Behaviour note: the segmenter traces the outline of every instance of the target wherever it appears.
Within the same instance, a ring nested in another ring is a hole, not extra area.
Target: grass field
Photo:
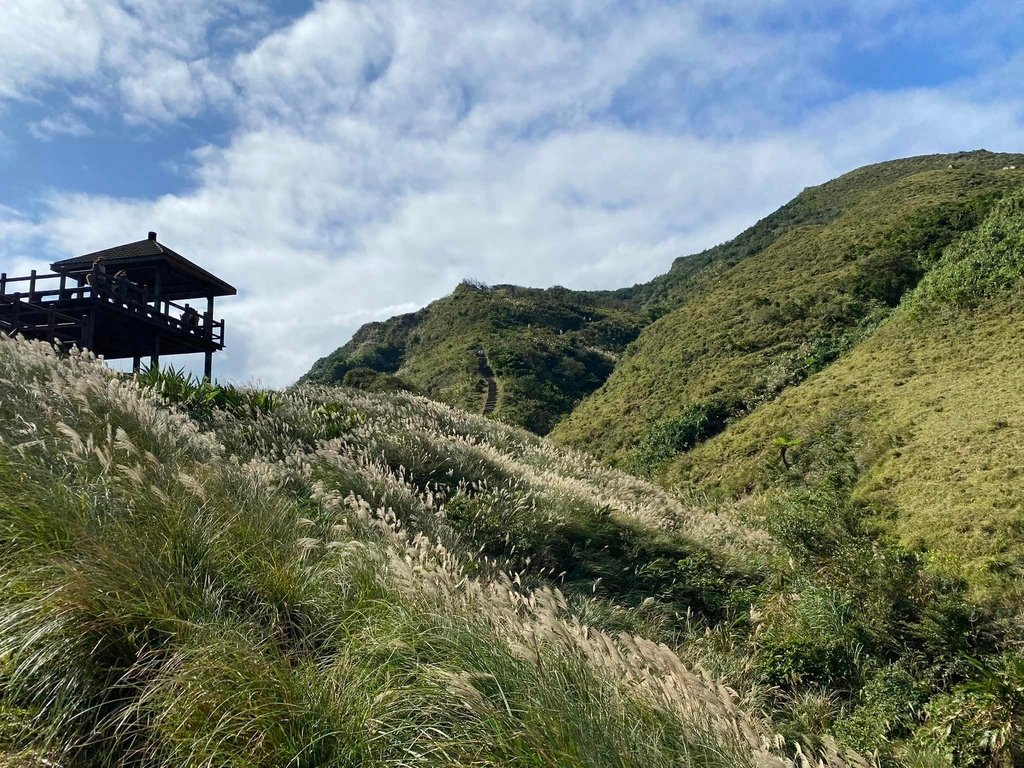
[[[629,578],[604,588],[600,574],[551,574],[559,556],[582,562],[597,554],[572,532],[584,524],[665,552],[700,551],[710,564],[758,551],[765,543],[685,507],[651,486],[507,427],[407,395],[369,395],[346,389],[272,394],[203,385],[173,373],[126,379],[79,355],[61,360],[46,345],[0,340],[0,732],[11,764],[23,753],[73,766],[346,765],[695,766],[788,765],[765,718],[742,713],[733,694],[686,667],[675,652],[633,631],[613,630],[615,605],[630,606]],[[516,541],[488,555],[456,519],[473,511],[479,517],[543,521],[579,552],[542,551],[515,571]]]
[[[697,294],[644,329],[619,362],[606,383],[557,425],[551,436],[558,441],[588,449],[609,460],[646,471],[644,446],[656,441],[692,408],[716,404],[729,416],[750,412],[834,359],[875,327],[916,283],[958,233],[974,228],[1002,195],[1024,183],[1023,171],[1004,171],[1001,156],[972,155],[948,166],[948,156],[867,167],[807,193],[811,200],[826,193],[834,206],[826,217],[808,200],[807,222],[784,229],[776,238],[723,272]]]

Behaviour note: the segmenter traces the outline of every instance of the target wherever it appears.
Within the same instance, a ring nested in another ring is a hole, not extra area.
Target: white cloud
[[[145,66],[138,73],[124,77],[120,83],[120,89],[126,103],[128,122],[167,122],[186,117],[193,117],[204,111],[207,103],[207,96],[204,80],[211,76],[205,61],[186,62],[161,52],[145,56]]]
[[[90,110],[101,101],[107,111],[123,111],[130,122],[168,121],[196,115],[207,106],[207,100],[223,99],[225,89],[231,88],[217,70],[221,64],[212,47],[216,38],[234,38],[234,45],[242,44],[256,21],[266,19],[266,11],[256,0],[175,0],[174,4],[157,0],[5,0],[0,35],[0,104],[6,100],[30,100],[59,87],[73,86],[74,95],[68,98],[69,105]]]
[[[95,71],[99,64],[103,42],[103,30],[100,18],[87,3],[76,0],[10,0],[4,4],[0,36],[0,98],[22,98],[33,88],[48,80],[77,79]]]
[[[71,113],[65,113],[54,116],[49,116],[28,125],[31,134],[41,141],[48,141],[60,136],[81,137],[90,135],[93,131],[82,119]]]
[[[133,201],[56,191],[39,226],[52,246],[79,253],[158,232],[163,241],[240,287],[239,297],[222,302],[230,342],[218,369],[222,375],[282,384],[292,380],[364,322],[427,303],[469,275],[488,281],[603,289],[631,284],[665,270],[673,258],[727,239],[807,186],[864,163],[914,153],[977,147],[1008,148],[1022,144],[1021,99],[981,80],[889,93],[846,93],[822,66],[837,39],[852,36],[873,46],[880,25],[906,13],[909,2],[784,4],[667,4],[566,3],[519,0],[515,3],[324,0],[295,22],[227,62],[206,43],[218,7],[197,5],[197,20],[164,17],[155,2],[123,25],[134,40],[149,39],[139,30],[184,24],[185,32],[172,46],[154,45],[130,62],[134,44],[101,47],[99,68],[110,66],[128,114],[140,121],[168,121],[196,115],[215,103],[232,112],[239,122],[226,145],[203,145],[192,154],[195,187],[183,193]],[[24,219],[10,226],[27,238]],[[57,64],[34,77],[56,77]]]

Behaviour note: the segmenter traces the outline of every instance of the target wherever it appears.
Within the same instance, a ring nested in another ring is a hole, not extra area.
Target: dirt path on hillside
[[[487,415],[493,412],[497,405],[497,385],[485,351],[481,349],[477,352],[478,358],[480,374],[486,382],[487,388],[487,397],[482,411],[483,415]]]

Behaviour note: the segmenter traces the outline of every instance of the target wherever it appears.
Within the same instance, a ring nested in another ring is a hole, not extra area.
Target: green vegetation
[[[771,578],[761,586],[766,597],[755,609],[760,623],[755,642],[759,685],[775,682],[791,699],[772,703],[783,731],[828,730],[844,744],[909,765],[1010,766],[1024,759],[1021,621],[1021,589],[1024,583],[1024,505],[1021,500],[1019,394],[1024,388],[1019,351],[1024,332],[1021,298],[1024,281],[1024,192],[1016,191],[994,205],[984,220],[928,259],[932,267],[886,321],[834,363],[659,467],[665,485],[699,489],[769,532],[787,554],[770,568]]]
[[[1019,340],[1023,338],[1024,202],[1024,156],[978,152],[914,158],[862,168],[802,194],[730,242],[676,262],[667,274],[643,285],[604,294],[574,295],[631,319],[639,335],[597,346],[564,332],[550,355],[536,351],[551,340],[547,323],[505,315],[508,324],[477,323],[471,341],[446,319],[436,326],[430,369],[407,355],[401,372],[439,370],[442,358],[463,360],[463,400],[435,384],[420,389],[431,396],[478,411],[482,391],[473,354],[481,348],[508,373],[532,353],[537,363],[502,381],[502,418],[544,432],[554,422],[551,437],[656,481],[683,502],[658,526],[624,520],[598,506],[520,504],[519,497],[454,496],[447,518],[463,544],[513,571],[529,586],[562,586],[572,614],[607,631],[625,629],[668,644],[683,660],[733,687],[747,711],[770,720],[785,738],[820,746],[837,742],[897,766],[1010,766],[1024,761],[1020,590],[1024,587],[1024,508],[1021,497],[1019,396],[1024,387]],[[529,371],[558,370],[590,345],[610,352],[607,369],[577,375],[590,393],[578,405]],[[466,285],[448,298],[446,312],[496,316],[494,306],[515,293],[531,303],[544,293],[504,287],[494,295]],[[523,402],[548,411],[542,428],[518,410]],[[504,358],[499,339],[518,331],[523,345]]]
[[[49,755],[70,766],[141,765],[788,765],[797,741],[838,767],[833,740],[894,765],[1003,765],[1019,756],[1021,699],[1016,604],[976,594],[948,562],[905,546],[880,525],[876,508],[855,493],[864,471],[852,422],[841,413],[792,447],[794,470],[748,499],[729,505],[693,497],[682,503],[662,490],[522,431],[406,394],[371,394],[348,388],[305,388],[274,394],[219,388],[170,370],[127,380],[78,355],[62,361],[45,345],[0,340],[0,702],[2,747],[20,755]]]
[[[976,589],[1003,591],[1024,573],[1024,536],[1021,529],[1020,464],[1018,452],[1022,434],[1018,402],[1024,383],[1018,346],[1024,330],[1020,305],[1024,224],[1024,193],[1017,192],[996,205],[984,222],[954,242],[892,317],[837,362],[732,425],[726,432],[663,466],[662,477],[667,484],[693,484],[733,497],[775,485],[791,475],[807,476],[807,457],[832,440],[827,415],[855,434],[859,471],[854,493],[880,510],[881,522],[907,546],[939,554],[970,579]],[[782,434],[796,441],[787,451],[789,467],[782,466],[776,442]]]
[[[1018,286],[1024,268],[1024,194],[1014,194],[1003,200],[981,225],[961,238],[938,259],[934,259],[935,268],[929,272],[920,288],[912,297],[913,308],[922,311],[933,310],[943,305],[951,304],[963,308],[975,307]]]
[[[303,381],[342,384],[370,391],[411,390],[472,412],[482,410],[486,389],[477,360],[480,349],[487,354],[501,391],[494,417],[554,438],[640,472],[653,472],[673,454],[690,447],[684,440],[674,447],[672,435],[688,410],[712,402],[729,404],[724,420],[739,418],[835,360],[869,334],[936,263],[943,249],[960,233],[974,229],[1001,196],[1021,183],[1021,175],[1003,167],[1024,164],[1024,156],[976,152],[920,157],[869,166],[807,191],[733,240],[697,255],[678,259],[668,273],[645,284],[610,292],[580,292],[559,288],[542,290],[464,282],[453,293],[418,312],[363,326],[348,343],[314,365]]]
[[[372,391],[411,389],[472,412],[481,412],[486,396],[477,353],[485,351],[501,392],[495,417],[545,435],[558,419],[604,382],[611,372],[619,353],[637,336],[644,322],[628,302],[604,293],[575,292],[560,288],[540,290],[506,286],[489,287],[467,280],[450,295],[417,312],[362,327],[349,343],[317,362],[303,380],[312,383],[338,383]],[[371,376],[367,370],[390,375],[383,379]]]
[[[742,409],[742,403],[713,399],[687,406],[678,416],[659,422],[645,433],[632,458],[631,469],[641,474],[649,474],[661,466],[664,462],[682,452],[690,450],[700,442],[721,431],[726,427],[729,417]]]
[[[1024,173],[1001,169],[1013,157],[974,152],[967,155],[918,158],[863,168],[805,193],[775,215],[787,214],[775,237],[744,235],[752,240],[742,259],[717,262],[719,273],[695,294],[645,328],[626,352],[605,384],[558,424],[551,437],[591,451],[608,460],[630,467],[636,460],[636,448],[646,444],[688,408],[710,400],[740,404],[733,417],[739,419],[829,363],[877,327],[959,233],[975,228],[998,199],[1024,182]]]
[[[739,712],[732,695],[691,673],[671,650],[631,632],[645,623],[636,588],[657,585],[666,606],[701,595],[720,595],[729,579],[743,578],[727,564],[761,545],[743,533],[700,518],[650,486],[511,428],[406,395],[369,395],[346,389],[247,394],[247,404],[174,371],[125,378],[76,353],[63,360],[47,345],[0,339],[0,745],[10,762],[35,755],[68,766],[340,765],[697,766],[785,765],[763,720]],[[539,520],[565,537],[536,537],[539,562],[522,558],[513,541],[487,555],[476,553],[492,534],[462,523],[475,513]],[[613,573],[625,560],[613,543],[651,561],[649,576]],[[523,570],[510,572],[502,565],[519,559]]]
[[[187,411],[192,418],[201,423],[208,423],[218,410],[225,410],[239,416],[252,416],[273,412],[279,401],[279,396],[271,391],[247,389],[229,385],[210,382],[182,369],[146,367],[135,377],[138,383],[166,399],[179,405]]]
[[[203,382],[173,369],[120,377],[77,351],[62,359],[48,346],[0,338],[0,764],[33,765],[51,757],[68,766],[617,766],[863,766],[1007,768],[1024,762],[1024,503],[1021,499],[1024,178],[1018,157],[967,152],[870,166],[809,190],[731,242],[685,260],[651,283],[605,294],[467,284],[419,312],[366,327],[289,392],[264,392]],[[481,417],[487,363],[499,381],[497,419]],[[504,421],[586,447],[603,459],[564,448]]]

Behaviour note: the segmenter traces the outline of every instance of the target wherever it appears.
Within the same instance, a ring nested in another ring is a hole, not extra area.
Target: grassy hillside
[[[124,377],[86,355],[0,337],[0,765],[125,766],[671,766],[993,768],[1024,764],[1024,507],[1020,501],[1024,374],[1024,171],[1021,157],[972,153],[912,159],[865,168],[805,193],[731,242],[677,264],[654,282],[609,294],[467,285],[419,312],[366,327],[308,376],[348,388],[307,383],[282,393],[222,387],[166,370]],[[484,366],[496,373],[500,417],[542,433],[567,412],[554,434],[653,477],[659,486],[504,422],[482,417]]]
[[[936,553],[959,565],[979,586],[1013,583],[1024,576],[1024,501],[1021,497],[1021,449],[1024,444],[1024,412],[1020,399],[1024,386],[1024,317],[1021,288],[1024,271],[1024,193],[1018,191],[1001,201],[981,225],[956,241],[886,323],[839,361],[728,428],[724,433],[672,461],[662,470],[665,481],[720,489],[732,496],[785,481],[789,476],[803,473],[819,442],[842,432],[855,448],[857,463],[856,494],[884,512],[886,522],[907,546]]]
[[[173,374],[148,376],[149,389],[76,354],[62,361],[45,345],[0,339],[0,762],[73,766],[139,765],[146,766],[467,766],[784,766],[764,721],[739,713],[732,695],[691,673],[671,650],[620,628],[644,626],[643,616],[626,621],[639,588],[671,605],[696,596],[691,580],[670,577],[672,569],[695,568],[726,585],[735,553],[758,548],[738,530],[721,531],[651,487],[511,429],[408,396],[365,396],[349,390],[260,393],[198,385]],[[532,555],[513,571],[526,540],[479,534],[495,524],[545,529]],[[668,570],[644,575],[623,552],[589,542],[600,537],[621,547],[662,553]],[[181,411],[162,404],[156,392],[180,404]]]
[[[1011,764],[1023,755],[1024,666],[1017,665],[1019,606],[971,594],[962,579],[873,526],[874,510],[850,490],[851,446],[838,437],[802,462],[815,468],[733,504],[694,496],[683,500],[526,432],[407,394],[366,394],[350,388],[298,388],[286,393],[254,392],[191,382],[171,372],[124,378],[79,355],[60,360],[48,346],[0,339],[0,760],[35,754],[68,766],[348,765],[409,766],[805,766],[794,743],[829,766],[872,764],[847,750],[879,751],[885,764],[924,767]]]
[[[481,412],[486,396],[481,367],[481,350],[500,385],[495,417],[543,435],[583,397],[598,387],[609,375],[619,354],[640,331],[644,321],[628,301],[600,293],[576,292],[558,288],[542,290],[505,286],[489,287],[466,282],[459,286],[452,294],[415,313],[363,326],[347,344],[317,362],[303,380],[313,383],[341,383],[371,390],[407,387],[472,412]]]
[[[462,284],[453,293],[418,312],[363,326],[347,344],[317,362],[302,380],[314,383],[345,384],[369,391],[413,390],[458,407],[480,412],[486,396],[479,352],[483,350],[500,386],[496,417],[544,435],[571,412],[554,437],[643,470],[686,443],[694,414],[714,430],[832,360],[885,315],[955,234],[977,223],[994,200],[1020,181],[1002,167],[1024,164],[1024,156],[974,152],[911,158],[863,168],[806,191],[732,240],[701,253],[677,259],[667,273],[647,283],[606,293]]]
[[[1024,171],[1002,169],[1009,164],[1024,165],[1022,156],[973,153],[915,158],[864,168],[804,193],[780,212],[780,226],[746,235],[750,243],[741,257],[716,262],[717,273],[678,306],[644,329],[619,362],[609,380],[559,424],[552,435],[559,441],[587,448],[605,458],[645,470],[723,428],[729,420],[750,411],[832,361],[873,329],[932,266],[943,249],[958,233],[975,227],[999,197],[1024,183]]]

